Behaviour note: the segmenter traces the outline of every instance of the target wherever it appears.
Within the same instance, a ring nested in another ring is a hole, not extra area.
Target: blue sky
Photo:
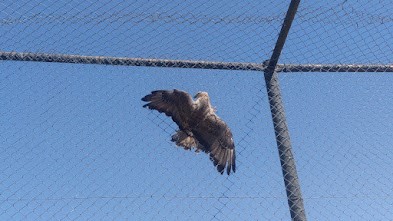
[[[277,220],[289,220],[289,214],[263,76],[260,72],[107,66],[0,61],[0,145],[2,153],[0,161],[0,220]],[[260,62],[269,58],[287,7],[287,3],[228,1],[225,5],[220,1],[197,2],[193,1],[174,1],[170,3],[159,1],[129,1],[125,2],[51,1],[3,1],[0,5],[4,9],[0,14],[1,50],[9,51],[202,60],[252,62]],[[286,73],[279,76],[295,156],[307,214],[309,220],[391,220],[393,203],[391,186],[393,173],[391,167],[393,155],[392,147],[393,76],[389,73]],[[393,23],[388,18],[391,5],[386,2],[375,5],[362,1],[361,8],[356,3],[339,1],[313,3],[305,1],[300,8],[279,63],[392,63],[391,52]],[[178,88],[194,94],[199,91],[208,91],[220,117],[231,127],[236,144],[238,171],[232,176],[222,176],[217,173],[206,155],[180,150],[169,140],[176,127],[169,118],[142,108],[141,98],[152,90]]]

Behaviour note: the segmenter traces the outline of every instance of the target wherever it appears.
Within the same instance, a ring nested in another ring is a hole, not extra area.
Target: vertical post
[[[294,159],[291,148],[291,144],[282,101],[277,74],[278,73],[274,73],[270,78],[265,79],[267,88],[271,112],[273,121],[277,144],[284,181],[291,216],[292,220],[297,221],[305,221],[306,217],[303,202],[300,186],[298,179],[297,172]]]
[[[292,220],[297,221],[306,221],[306,217],[304,207],[301,191],[299,183],[289,135],[288,127],[286,121],[285,113],[282,100],[276,68],[277,64],[279,58],[287,36],[298,7],[300,0],[292,0],[289,7],[283,24],[270,60],[266,62],[267,66],[264,72],[265,80],[274,127],[280,160],[289,207]]]

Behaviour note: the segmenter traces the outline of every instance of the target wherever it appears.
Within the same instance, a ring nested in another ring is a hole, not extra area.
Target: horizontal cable
[[[281,200],[287,198],[283,196],[251,196],[247,195],[243,196],[178,196],[156,195],[144,195],[132,196],[128,195],[120,196],[122,195],[116,196],[108,195],[106,196],[85,196],[65,197],[35,198],[14,198],[0,199],[0,202],[13,201],[53,201],[74,200],[78,200],[111,199],[109,200],[118,199],[146,199],[150,198],[159,199],[214,199],[231,199],[246,200],[277,199]],[[329,199],[385,199],[392,198],[392,195],[357,195],[349,196],[340,195],[336,196],[324,196],[308,197],[304,197],[304,199],[318,200]]]
[[[209,69],[236,70],[264,71],[264,67],[262,64],[252,63],[230,62],[195,61],[187,60],[152,59],[146,58],[135,58],[117,57],[95,56],[72,55],[62,54],[31,53],[11,52],[0,52],[0,60],[28,61],[49,62],[71,63],[88,64],[116,65],[131,66],[165,67],[178,68],[186,68]]]
[[[212,69],[231,70],[260,71],[264,71],[266,66],[261,63],[231,62],[202,61],[190,60],[151,59],[147,58],[108,57],[106,56],[90,56],[78,55],[58,54],[36,53],[12,52],[0,52],[0,60],[26,61],[47,62],[86,64],[116,65],[131,66],[163,67],[180,68]],[[282,64],[278,64],[276,68],[276,72],[393,72],[393,65],[381,65],[351,64]]]
[[[278,65],[277,70],[279,72],[393,72],[393,65],[373,64],[375,65],[363,64],[339,64],[341,65],[333,64],[287,64],[283,65]]]

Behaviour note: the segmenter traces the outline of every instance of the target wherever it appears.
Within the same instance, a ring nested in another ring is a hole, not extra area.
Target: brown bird
[[[172,90],[160,90],[154,91],[142,98],[142,101],[149,102],[142,107],[144,107],[164,113],[168,116],[172,117],[172,120],[178,125],[179,129],[172,137],[172,141],[186,150],[190,150],[194,147],[196,152],[202,151],[208,154],[214,165],[221,174],[226,170],[228,175],[231,171],[236,172],[236,165],[235,161],[236,157],[233,136],[227,124],[216,115],[215,110],[212,106],[207,92],[199,92],[194,96],[195,100],[186,92],[176,89]]]

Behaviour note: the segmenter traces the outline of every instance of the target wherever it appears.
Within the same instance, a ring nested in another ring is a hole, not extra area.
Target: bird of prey
[[[173,136],[171,141],[175,142],[177,146],[183,147],[186,150],[190,150],[194,147],[196,152],[202,151],[208,154],[214,165],[222,175],[226,167],[227,175],[236,171],[235,154],[235,148],[232,134],[227,124],[216,115],[215,110],[212,106],[207,92],[199,92],[194,96],[195,100],[186,92],[175,89],[173,90],[159,90],[153,91],[141,99],[147,103],[143,107],[158,111],[172,117],[172,120],[177,124],[179,128]]]

